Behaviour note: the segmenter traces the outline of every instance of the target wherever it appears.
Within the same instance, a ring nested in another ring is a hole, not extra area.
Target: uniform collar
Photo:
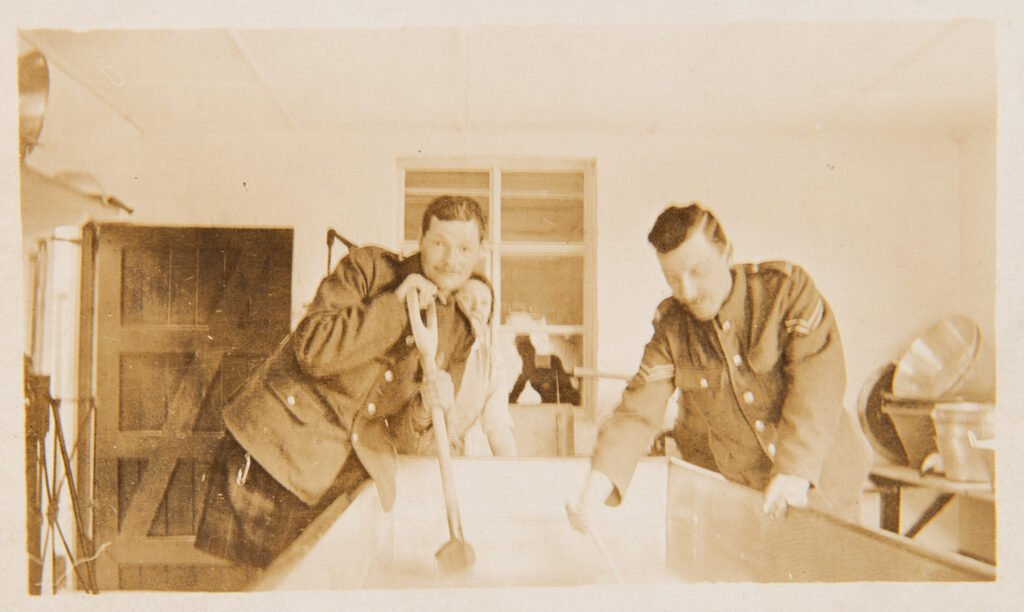
[[[424,275],[421,257],[419,251],[401,261],[399,265],[399,276],[400,280],[404,280],[408,276],[415,273],[416,274]]]
[[[731,270],[733,278],[732,288],[729,295],[723,304],[717,316],[718,322],[731,321],[735,324],[743,321],[745,316],[745,305],[747,290],[746,273],[743,266],[734,266]]]

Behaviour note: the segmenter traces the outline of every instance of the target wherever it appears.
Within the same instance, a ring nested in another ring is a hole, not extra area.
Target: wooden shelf
[[[887,462],[878,462],[872,467],[871,474],[877,476],[900,482],[905,485],[930,488],[940,493],[969,496],[990,501],[994,501],[994,484],[986,482],[960,482],[951,480],[936,474],[922,474],[916,469]]]

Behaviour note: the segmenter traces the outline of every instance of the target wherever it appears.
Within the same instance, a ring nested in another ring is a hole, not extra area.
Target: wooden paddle
[[[442,406],[437,402],[430,402],[432,422],[435,437],[450,536],[450,540],[439,549],[435,555],[440,573],[450,575],[460,573],[470,568],[475,563],[475,554],[471,545],[464,539],[459,511],[444,412]],[[425,379],[438,375],[436,361],[438,338],[436,304],[432,301],[427,308],[427,323],[425,327],[420,314],[419,298],[416,291],[410,291],[406,301],[412,331],[422,358]]]

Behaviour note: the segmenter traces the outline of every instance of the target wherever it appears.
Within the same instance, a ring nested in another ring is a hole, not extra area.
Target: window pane
[[[422,223],[422,217],[430,201],[441,195],[464,195],[474,198],[481,206],[485,222],[489,219],[489,171],[430,171],[410,170],[406,172],[405,197],[404,240],[419,240]]]
[[[572,376],[574,368],[583,364],[583,336],[579,334],[551,334],[538,329],[529,333],[523,331],[515,332],[504,330],[498,333],[498,361],[510,392],[510,401],[514,403],[560,403],[581,404],[582,385],[578,379]]]
[[[516,313],[524,313],[537,319],[548,325],[583,325],[583,298],[584,260],[582,255],[516,255],[501,256],[501,323],[508,323]]]
[[[489,188],[489,171],[412,170],[406,170],[406,189],[431,189],[436,191],[440,194],[445,193],[451,190],[462,192],[482,191],[486,193]]]
[[[509,172],[502,174],[502,185],[501,236],[502,240],[540,242],[582,242],[584,238],[583,172]]]

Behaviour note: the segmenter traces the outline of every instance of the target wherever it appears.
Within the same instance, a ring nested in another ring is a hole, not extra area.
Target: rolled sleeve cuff
[[[806,461],[801,461],[790,453],[787,453],[784,448],[780,448],[771,472],[773,476],[779,474],[785,474],[802,478],[810,482],[813,487],[817,487],[820,481],[821,467],[821,461],[812,462]]]
[[[591,469],[599,471],[608,477],[614,488],[605,503],[610,506],[618,506],[629,487],[639,459],[650,447],[651,439],[645,427],[628,428],[620,425],[617,431],[606,429],[601,432],[591,464]]]

